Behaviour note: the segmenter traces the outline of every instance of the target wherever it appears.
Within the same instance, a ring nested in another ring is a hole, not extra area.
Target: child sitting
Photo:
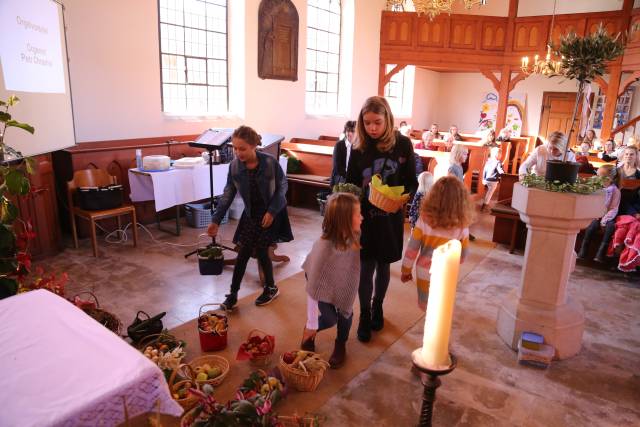
[[[318,331],[327,329],[337,324],[337,336],[334,349],[329,361],[331,368],[339,368],[344,362],[346,355],[346,345],[353,318],[353,304],[358,291],[360,272],[360,228],[362,221],[359,198],[349,193],[335,193],[329,197],[325,210],[321,238],[316,241],[302,266],[307,278],[307,322],[303,334],[301,349],[315,352],[315,336]]]
[[[433,184],[434,180],[433,176],[430,172],[426,172],[426,171],[419,174],[418,179],[418,188],[414,197],[411,205],[409,211],[409,216],[411,228],[415,226],[420,213],[420,203],[423,197],[429,190]]]
[[[607,164],[600,167],[597,172],[598,176],[604,179],[606,195],[605,200],[605,206],[607,211],[603,217],[592,221],[585,231],[580,250],[576,256],[580,259],[586,259],[589,245],[596,231],[602,227],[604,230],[603,238],[594,260],[598,262],[603,262],[611,239],[615,230],[615,219],[617,215],[621,196],[621,192],[614,183],[613,174],[613,165]]]
[[[421,215],[412,231],[411,236],[402,263],[401,281],[406,282],[413,279],[412,273],[414,262],[416,266],[416,281],[418,293],[418,304],[422,311],[426,309],[429,287],[429,271],[431,264],[431,257],[434,249],[450,240],[455,239],[461,241],[462,246],[461,263],[466,255],[469,239],[469,231],[468,227],[472,220],[472,211],[471,202],[467,191],[462,182],[454,176],[447,176],[439,179],[432,187],[428,194],[421,202]]]
[[[485,186],[486,190],[481,208],[481,212],[488,205],[496,189],[500,179],[500,176],[505,173],[503,169],[501,161],[497,158],[500,152],[500,147],[491,147],[489,158],[485,164],[483,172],[482,182]]]

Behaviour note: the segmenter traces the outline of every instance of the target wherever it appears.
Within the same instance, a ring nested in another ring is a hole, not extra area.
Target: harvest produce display
[[[329,363],[324,360],[316,353],[302,350],[296,350],[298,351],[285,352],[282,356],[282,361],[290,367],[290,368],[299,370],[305,373],[313,373],[326,370],[329,367]]]
[[[171,371],[177,368],[186,354],[181,345],[179,345],[171,350],[169,345],[165,344],[159,344],[155,345],[148,345],[143,349],[143,354],[153,362],[157,364],[160,369],[167,371]]]
[[[228,328],[228,320],[226,316],[222,314],[212,313],[214,312],[208,312],[200,316],[198,320],[198,326],[200,331],[207,333],[211,333],[221,335],[227,332]]]
[[[256,360],[272,355],[275,347],[275,337],[262,332],[254,328],[249,334],[247,341],[241,344],[236,357],[237,360]]]
[[[223,373],[222,369],[218,366],[211,366],[206,363],[202,366],[198,366],[194,369],[196,376],[196,381],[202,382],[214,379],[218,377]]]

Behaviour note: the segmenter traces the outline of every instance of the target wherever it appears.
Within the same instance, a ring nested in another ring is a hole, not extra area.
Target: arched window
[[[159,0],[159,15],[162,100],[162,110],[167,113],[188,114],[220,114],[228,111],[227,19],[227,0]]]
[[[328,114],[336,114],[338,110],[338,98],[340,83],[341,23],[341,0],[309,0],[307,8],[307,38],[306,61],[306,109],[307,113]]]

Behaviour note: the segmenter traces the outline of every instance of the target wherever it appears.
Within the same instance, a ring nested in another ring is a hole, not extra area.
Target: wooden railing
[[[635,135],[636,126],[638,121],[640,121],[640,115],[639,115],[630,120],[626,123],[616,128],[611,131],[611,137],[613,137],[618,133],[622,132],[623,133],[629,128],[633,125],[633,135]]]

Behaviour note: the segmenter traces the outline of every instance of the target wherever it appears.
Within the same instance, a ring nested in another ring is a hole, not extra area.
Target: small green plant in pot
[[[607,63],[614,60],[623,54],[624,46],[620,32],[612,37],[601,24],[595,32],[581,38],[574,31],[561,37],[560,44],[555,53],[563,58],[559,75],[578,81],[578,91],[574,107],[570,128],[567,137],[566,144],[570,143],[577,116],[578,108],[585,95],[585,90],[596,78],[605,75]],[[577,181],[578,166],[573,162],[566,162],[568,148],[567,146],[562,160],[548,160],[547,165],[547,171],[545,177],[547,181],[573,184]]]
[[[222,272],[224,264],[224,256],[221,247],[214,244],[204,248],[198,249],[197,253],[198,255],[199,270],[201,275],[220,275]]]

